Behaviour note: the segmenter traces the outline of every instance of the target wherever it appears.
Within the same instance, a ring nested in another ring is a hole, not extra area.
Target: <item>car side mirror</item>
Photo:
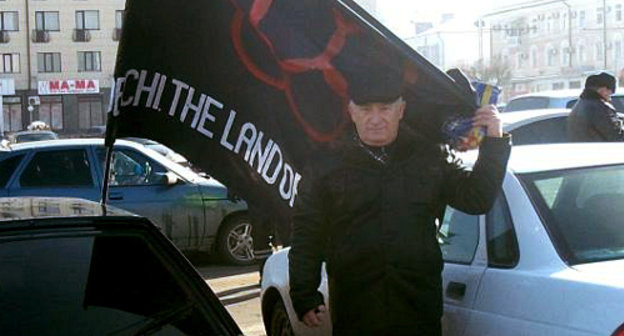
[[[166,185],[171,186],[176,184],[179,182],[179,178],[173,173],[172,172],[168,172],[166,173],[157,173],[156,176],[156,184]]]

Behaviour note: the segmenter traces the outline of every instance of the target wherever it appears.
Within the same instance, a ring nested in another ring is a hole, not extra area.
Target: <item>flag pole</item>
[[[111,166],[113,150],[113,146],[115,141],[116,135],[116,124],[113,120],[113,113],[109,113],[106,129],[105,140],[104,144],[106,149],[106,155],[104,167],[104,174],[102,186],[100,203],[104,209],[105,207],[108,197],[110,177]]]

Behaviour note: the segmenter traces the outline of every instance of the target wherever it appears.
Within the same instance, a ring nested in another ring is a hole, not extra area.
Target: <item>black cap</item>
[[[612,75],[606,72],[602,72],[600,73],[591,75],[586,79],[585,86],[587,88],[598,88],[605,87],[609,89],[615,94],[616,88],[616,78]]]
[[[397,69],[390,69],[380,66],[373,66],[369,68],[363,68],[358,72],[353,74],[349,83],[349,92],[351,100],[356,104],[361,105],[369,103],[387,103],[395,101],[402,95],[403,81],[403,74]]]

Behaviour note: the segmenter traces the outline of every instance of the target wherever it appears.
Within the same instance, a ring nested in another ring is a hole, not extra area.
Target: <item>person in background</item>
[[[569,140],[575,142],[601,142],[624,141],[624,130],[622,126],[622,120],[618,117],[615,109],[611,102],[611,95],[615,93],[616,89],[616,81],[615,77],[605,72],[597,74],[591,75],[586,79],[585,87],[580,96],[579,100],[572,109],[568,118],[567,124],[568,136]]]

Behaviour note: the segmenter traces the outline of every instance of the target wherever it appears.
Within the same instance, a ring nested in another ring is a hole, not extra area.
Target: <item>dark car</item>
[[[229,197],[227,188],[216,180],[204,177],[167,159],[156,152],[134,142],[118,140],[115,146],[108,201],[112,205],[146,217],[156,225],[184,252],[216,252],[225,262],[244,265],[255,262],[251,237],[251,223],[248,216],[246,202]],[[75,197],[99,201],[102,187],[105,152],[102,139],[68,139],[13,145],[0,151],[0,196],[52,196]]]
[[[41,130],[36,130],[34,131],[23,131],[13,134],[11,138],[14,143],[22,143],[27,142],[38,141],[51,140],[58,139],[58,135],[53,131]]]
[[[214,294],[192,266],[171,243],[146,219],[123,211],[78,199],[48,198],[0,198],[0,314],[0,335],[11,335],[242,335],[240,330]]]

